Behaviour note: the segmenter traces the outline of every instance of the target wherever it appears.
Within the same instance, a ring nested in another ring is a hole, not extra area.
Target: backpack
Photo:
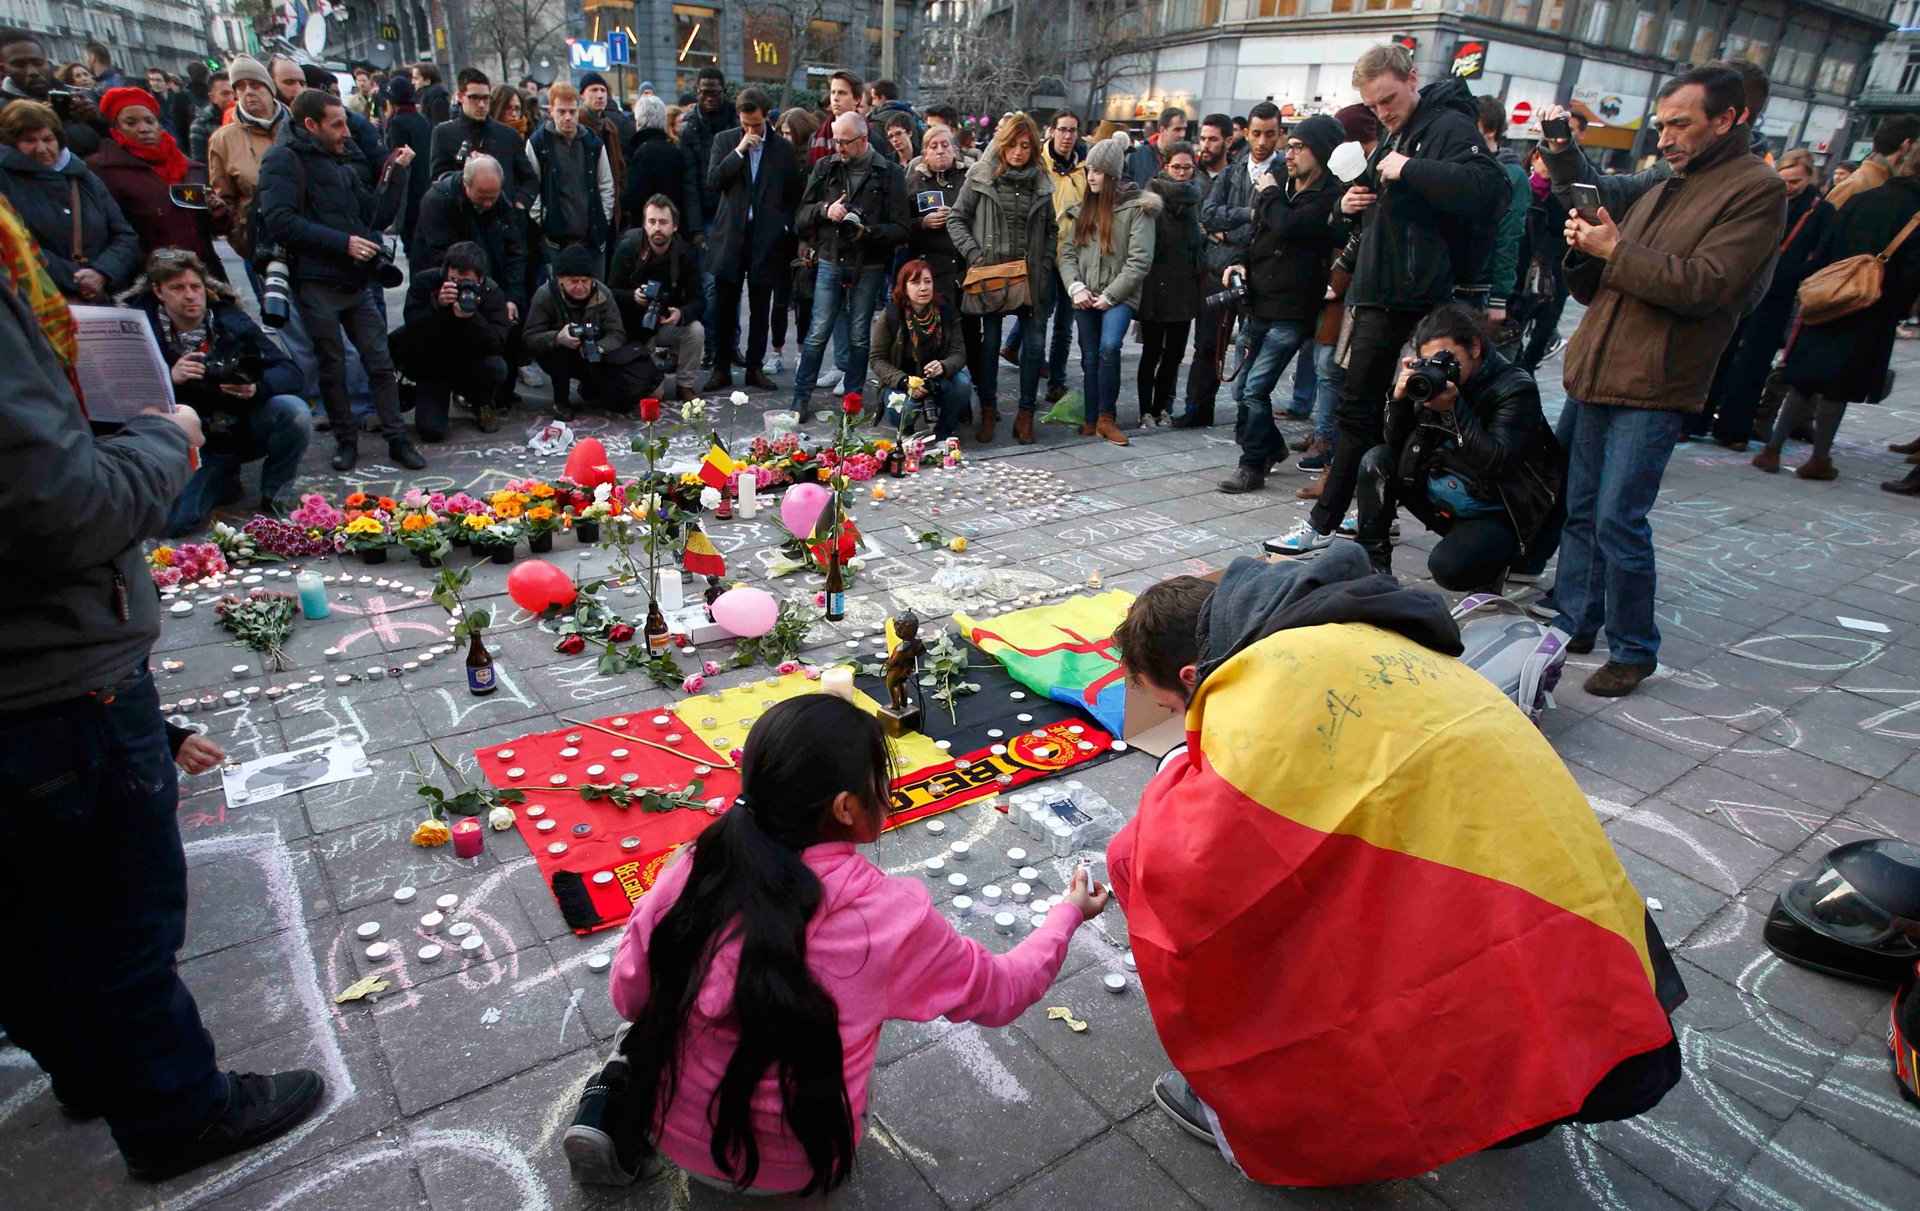
[[[1543,712],[1556,706],[1551,693],[1558,683],[1567,657],[1568,634],[1534,620],[1517,604],[1492,594],[1475,594],[1464,599],[1450,612],[1460,626],[1463,651],[1460,659],[1490,681],[1536,723]]]

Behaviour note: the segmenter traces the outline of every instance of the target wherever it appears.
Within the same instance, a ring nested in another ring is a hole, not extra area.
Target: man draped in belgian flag
[[[1217,584],[1181,576],[1145,591],[1114,636],[1133,686],[1184,712],[1189,745],[1169,758],[1107,854],[1156,1029],[1178,1071],[1160,1078],[1155,1097],[1188,1131],[1214,1142],[1250,1178],[1285,1185],[1336,1185],[1413,1176],[1477,1150],[1537,1140],[1558,1123],[1623,1119],[1649,1110],[1680,1078],[1680,1055],[1668,1015],[1687,995],[1672,960],[1580,790],[1546,740],[1493,684],[1459,661],[1460,635],[1441,598],[1373,573],[1360,546],[1340,541],[1309,563],[1236,560]]]

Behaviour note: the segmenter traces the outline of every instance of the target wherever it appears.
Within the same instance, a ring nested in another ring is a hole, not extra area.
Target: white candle
[[[853,669],[848,666],[834,666],[824,670],[820,682],[822,692],[833,694],[853,703],[854,687],[853,683],[854,677]]]
[[[750,473],[743,473],[737,481],[737,495],[736,514],[743,519],[750,519],[755,516],[757,509],[757,479]]]
[[[668,612],[679,611],[684,603],[680,573],[677,568],[658,569],[656,585],[656,601],[662,610]]]

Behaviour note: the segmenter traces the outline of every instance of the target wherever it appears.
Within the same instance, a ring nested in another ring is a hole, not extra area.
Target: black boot
[[[1265,475],[1263,470],[1238,467],[1229,477],[1218,484],[1218,491],[1228,494],[1241,494],[1259,490],[1264,487]]]
[[[331,461],[332,468],[337,472],[349,472],[357,465],[358,455],[357,442],[342,441],[337,444],[335,453]]]
[[[290,1130],[321,1104],[325,1091],[324,1080],[311,1070],[296,1070],[269,1076],[227,1073],[230,1090],[226,1108],[201,1130],[169,1146],[155,1149],[152,1154],[128,1155],[128,1167],[134,1177],[144,1181],[164,1180],[261,1144]]]

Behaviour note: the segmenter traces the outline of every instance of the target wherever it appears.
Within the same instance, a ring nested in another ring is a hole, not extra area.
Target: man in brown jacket
[[[1656,669],[1660,637],[1654,614],[1656,565],[1648,516],[1685,415],[1702,409],[1718,360],[1782,237],[1786,207],[1785,186],[1770,166],[1747,153],[1749,129],[1739,122],[1745,102],[1742,76],[1726,68],[1703,66],[1674,77],[1656,97],[1660,149],[1675,175],[1635,201],[1618,226],[1603,208],[1592,224],[1574,216],[1567,221],[1566,285],[1587,310],[1567,350],[1564,379],[1572,419],[1565,528],[1556,587],[1557,626],[1571,636],[1570,651],[1589,652],[1604,622],[1610,660],[1585,682],[1589,694],[1625,696]]]
[[[248,56],[236,56],[227,72],[236,97],[230,121],[209,137],[207,163],[209,183],[234,215],[245,216],[258,183],[260,160],[274,144],[286,111],[275,95],[272,79],[263,65]],[[244,259],[251,255],[244,221],[239,221],[227,240]]]

